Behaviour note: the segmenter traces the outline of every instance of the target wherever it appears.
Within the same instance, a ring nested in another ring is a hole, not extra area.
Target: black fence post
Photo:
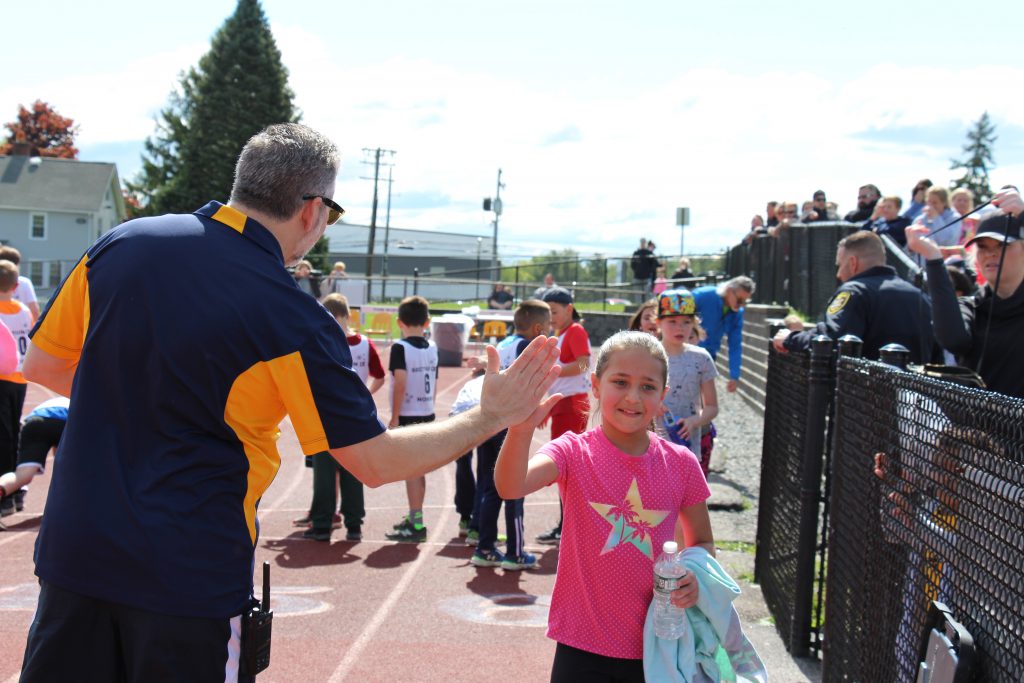
[[[882,363],[896,367],[902,370],[906,370],[910,359],[910,351],[904,346],[897,343],[891,343],[884,346],[879,349],[879,359]]]
[[[414,278],[413,289],[413,294],[418,296],[419,272],[418,266],[416,267],[413,274]]]
[[[822,468],[827,418],[833,381],[833,341],[825,335],[817,335],[811,344],[805,439],[801,470],[800,497],[800,520],[798,532],[798,557],[796,572],[793,614],[794,622],[789,649],[794,656],[807,657],[809,653],[814,575],[821,492]]]
[[[849,334],[841,337],[838,341],[838,352],[840,356],[849,356],[859,358],[862,356],[863,346],[863,341],[855,335]]]

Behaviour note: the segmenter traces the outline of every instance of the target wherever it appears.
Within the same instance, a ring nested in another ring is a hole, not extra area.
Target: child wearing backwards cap
[[[567,289],[557,286],[548,288],[541,299],[550,306],[552,331],[557,335],[561,373],[550,389],[548,394],[561,393],[564,397],[554,405],[550,413],[552,441],[567,432],[584,433],[589,420],[590,366],[591,347],[588,334],[579,322],[580,317],[574,306],[573,297]],[[543,544],[559,544],[561,535],[562,518],[560,509],[559,521],[556,527],[537,536],[536,540]]]
[[[718,412],[715,379],[717,372],[710,354],[701,347],[688,343],[696,323],[696,303],[692,293],[685,289],[664,291],[658,298],[658,321],[662,337],[662,344],[668,357],[668,388],[664,401],[666,412],[674,418],[674,425],[668,437],[694,451],[701,451],[702,431],[708,427]],[[710,458],[710,450],[705,458],[701,453],[700,462],[706,477]]]

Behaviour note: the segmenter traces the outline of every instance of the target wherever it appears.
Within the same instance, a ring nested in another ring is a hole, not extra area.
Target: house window
[[[45,240],[47,237],[47,218],[46,214],[38,213],[34,213],[30,215],[30,239],[41,240]]]
[[[29,261],[27,265],[27,273],[23,272],[22,275],[29,277],[32,282],[34,287],[40,288],[45,286],[44,279],[44,261]]]

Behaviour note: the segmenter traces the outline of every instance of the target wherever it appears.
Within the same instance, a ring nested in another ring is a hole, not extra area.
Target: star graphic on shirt
[[[669,515],[671,511],[644,510],[636,479],[634,478],[624,499],[617,505],[590,502],[591,507],[601,515],[612,527],[607,540],[601,552],[602,555],[625,543],[631,544],[653,560],[652,531]]]

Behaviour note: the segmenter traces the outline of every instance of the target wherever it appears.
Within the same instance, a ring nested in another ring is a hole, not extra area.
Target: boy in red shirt
[[[567,289],[557,286],[548,289],[541,298],[551,308],[551,320],[553,333],[557,334],[561,374],[549,390],[549,394],[560,393],[564,396],[550,412],[552,441],[566,432],[583,433],[589,420],[590,368],[591,347],[588,334],[579,322],[581,318],[574,306],[573,297]],[[537,536],[537,543],[553,545],[560,543],[562,521],[561,508],[558,526]]]

